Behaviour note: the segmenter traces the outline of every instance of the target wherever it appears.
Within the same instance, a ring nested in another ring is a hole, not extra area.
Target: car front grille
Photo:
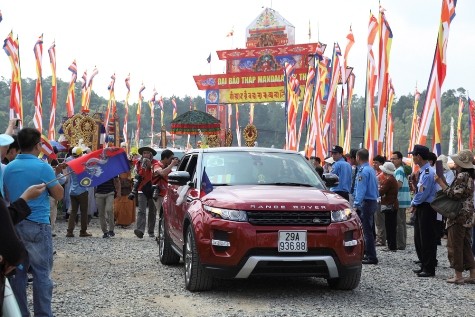
[[[248,219],[249,223],[260,226],[300,226],[323,226],[331,224],[331,215],[330,211],[308,212],[301,212],[303,211],[296,212],[290,211],[286,212],[260,211],[247,211]]]

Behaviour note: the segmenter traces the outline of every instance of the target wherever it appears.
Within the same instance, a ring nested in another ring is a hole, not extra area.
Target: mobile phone
[[[20,127],[19,126],[19,124],[21,120],[19,119],[17,119],[15,125],[16,128]]]

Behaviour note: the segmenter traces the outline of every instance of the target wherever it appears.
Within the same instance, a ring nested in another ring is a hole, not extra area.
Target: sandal
[[[453,284],[462,285],[464,284],[465,280],[463,277],[459,278],[453,277],[454,278],[447,279],[446,282],[449,283]]]

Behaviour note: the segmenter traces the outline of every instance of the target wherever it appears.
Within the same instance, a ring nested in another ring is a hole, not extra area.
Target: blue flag
[[[93,187],[97,186],[122,173],[130,170],[130,166],[124,149],[115,147],[110,147],[98,150],[70,161],[66,163],[78,177],[81,186],[86,187]]]
[[[204,168],[203,170],[202,179],[202,188],[206,194],[208,194],[213,190],[213,186]]]

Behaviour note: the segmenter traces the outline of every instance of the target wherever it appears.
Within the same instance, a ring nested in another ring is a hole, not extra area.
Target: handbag
[[[458,216],[462,209],[462,204],[461,200],[455,200],[448,197],[446,193],[442,189],[436,193],[435,198],[430,204],[433,209],[440,214],[445,217],[449,219],[454,219]]]

